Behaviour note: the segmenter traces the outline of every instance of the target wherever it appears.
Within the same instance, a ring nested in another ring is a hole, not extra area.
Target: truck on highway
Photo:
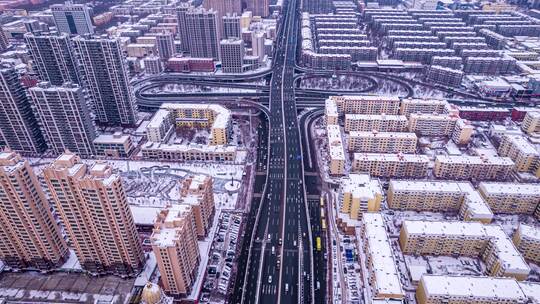
[[[317,251],[321,251],[321,239],[322,238],[318,237],[316,239],[316,247]]]

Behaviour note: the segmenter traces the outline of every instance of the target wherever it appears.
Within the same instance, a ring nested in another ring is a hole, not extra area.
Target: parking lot
[[[200,299],[200,303],[206,303],[226,299],[227,295],[235,274],[236,270],[234,263],[237,253],[239,240],[238,240],[242,224],[242,215],[238,213],[228,212],[222,212],[218,221],[218,229],[215,235],[210,252],[208,266],[205,274],[205,278],[203,288]]]

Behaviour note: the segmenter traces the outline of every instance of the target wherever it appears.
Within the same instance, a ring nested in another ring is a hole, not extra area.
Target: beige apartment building
[[[428,172],[428,166],[430,162],[428,157],[424,155],[414,154],[392,153],[353,153],[352,171],[359,173],[368,173],[372,176],[382,177],[403,178],[421,178],[426,176]]]
[[[519,225],[513,236],[513,241],[518,250],[523,256],[526,259],[532,261],[536,263],[540,263],[540,229],[536,226],[529,225],[523,224],[519,224]]]
[[[518,280],[525,280],[529,274],[530,268],[500,225],[487,225],[475,222],[443,221],[414,221],[404,220],[400,232],[399,243],[404,254],[425,255],[459,255],[475,257],[480,257],[486,265],[488,275],[494,276],[513,277]]]
[[[506,135],[501,138],[500,145],[498,149],[498,155],[503,156],[510,157],[514,161],[516,170],[520,172],[531,172],[535,170],[540,158],[540,155],[533,145],[530,143],[528,141],[525,137],[517,135]]]
[[[445,113],[445,109],[447,108],[448,104],[447,100],[433,99],[420,99],[408,98],[402,100],[400,106],[399,114],[409,117],[410,114],[415,113],[420,113],[431,114],[436,113],[441,114]]]
[[[529,135],[535,135],[539,133],[540,133],[540,112],[530,111],[529,110],[525,116],[521,126],[522,130]]]
[[[426,114],[410,113],[408,121],[408,131],[415,133],[421,136],[450,136],[455,128],[456,123],[459,118],[460,117],[446,114]]]
[[[469,121],[462,119],[458,119],[456,122],[454,130],[451,136],[452,140],[458,145],[465,145],[469,143],[473,134],[474,130],[474,126],[471,125]]]
[[[344,126],[346,132],[355,131],[371,131],[375,130],[381,132],[405,132],[407,128],[407,118],[402,115],[392,115],[380,114],[376,115],[360,114],[345,114],[345,119]]]
[[[69,254],[68,248],[63,238],[59,227],[52,214],[46,197],[35,174],[27,161],[15,152],[6,151],[0,153],[0,258],[6,265],[15,269],[28,268],[36,268],[44,271],[51,270],[60,266],[64,263]]]
[[[325,102],[325,115],[327,124],[337,124],[339,116],[346,114],[359,114],[378,115],[383,113],[389,115],[397,115],[400,107],[400,99],[395,96],[360,95],[356,96],[352,95],[346,96],[330,96]]]
[[[181,182],[180,192],[181,196],[181,203],[187,204],[191,205],[195,220],[196,228],[198,237],[202,238],[206,237],[211,226],[215,210],[213,186],[213,178],[210,176],[200,175],[190,176]]]
[[[371,177],[366,174],[350,174],[348,177],[343,179],[341,183],[340,200],[341,212],[348,214],[351,219],[357,220],[362,218],[362,214],[366,212],[379,212],[383,194],[381,186],[378,180],[369,178]]]
[[[346,158],[342,140],[341,133],[340,129],[338,125],[327,125],[327,134],[328,140],[329,158],[330,162],[329,166],[329,170],[331,175],[341,175],[345,174],[345,164]]]
[[[473,156],[463,155],[455,156],[437,155],[433,171],[435,177],[448,180],[461,180],[465,179],[486,180],[507,180],[510,176],[514,167],[514,163],[509,157],[487,156]]]
[[[413,133],[407,133],[381,132],[374,131],[370,132],[349,132],[349,143],[348,150],[352,152],[390,153],[409,153],[413,154],[416,152],[417,136]]]
[[[478,221],[484,223],[490,223],[493,218],[493,213],[489,207],[479,194],[470,183],[466,182],[434,181],[422,181],[392,180],[389,184],[389,188],[387,192],[387,201],[390,208],[400,210],[428,211],[435,212],[458,212],[462,219],[466,221]]]
[[[416,291],[416,299],[418,304],[445,304],[449,303],[462,304],[514,304],[539,303],[540,293],[540,284],[524,282],[519,282],[512,278],[486,277],[467,276],[427,275],[422,276]]]
[[[72,246],[82,267],[86,270],[95,273],[111,273],[124,276],[134,276],[144,267],[144,257],[141,245],[120,176],[112,173],[112,167],[105,163],[95,163],[92,167],[82,163],[79,157],[74,154],[67,152],[60,156],[42,172],[50,193],[51,197],[54,202]]]
[[[200,256],[197,239],[196,225],[191,205],[179,204],[175,204],[166,209],[162,210],[158,216],[151,238],[153,251],[156,257],[157,263],[161,277],[160,280],[163,286],[164,291],[170,295],[176,297],[181,297],[190,294],[192,290],[192,286],[196,279],[197,271],[200,260]]]
[[[523,184],[509,183],[483,182],[478,185],[478,190],[486,202],[495,213],[516,214],[526,214],[533,215],[536,209],[538,208],[540,200],[540,184]]]
[[[362,222],[361,228],[363,244],[363,250],[367,256],[365,262],[369,272],[369,280],[372,291],[373,300],[397,299],[401,299],[405,297],[405,292],[401,284],[400,273],[396,267],[396,263],[393,254],[394,250],[391,245],[391,242],[386,229],[383,216],[379,213],[365,213]]]

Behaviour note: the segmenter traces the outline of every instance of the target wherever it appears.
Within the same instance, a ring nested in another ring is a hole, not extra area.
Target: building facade
[[[428,166],[430,162],[428,157],[424,155],[395,153],[355,153],[354,152],[351,171],[359,173],[368,173],[372,176],[391,178],[419,178],[426,177],[428,173]]]
[[[39,76],[40,80],[49,82],[53,85],[59,86],[67,82],[78,84],[80,83],[73,48],[68,34],[64,33],[58,34],[36,34],[28,33],[23,36],[32,60],[32,68],[36,71]]]
[[[185,23],[184,25],[187,29],[189,53],[192,57],[203,58],[211,58],[214,60],[220,60],[219,47],[220,36],[218,26],[218,13],[211,9],[209,10],[199,7],[189,9],[185,14]]]
[[[40,130],[38,121],[34,115],[32,110],[30,101],[23,86],[21,85],[19,76],[14,68],[9,65],[4,65],[0,67],[0,147],[8,147],[14,151],[24,154],[33,155],[46,151],[46,144]]]
[[[206,237],[212,224],[215,208],[213,186],[213,180],[212,176],[196,175],[194,176],[190,176],[182,181],[180,188],[181,200],[183,204],[188,204],[192,206],[192,210],[194,215],[196,228],[198,237],[202,238]]]
[[[73,35],[94,34],[94,29],[90,14],[91,10],[86,4],[80,4],[67,3],[63,4],[55,4],[50,6],[53,17],[56,27],[59,32],[67,33]]]
[[[403,132],[399,133],[395,132],[358,132],[354,131],[349,133],[349,141],[348,150],[356,152],[387,153],[416,153],[417,137],[414,133],[409,133]]]
[[[514,167],[514,163],[509,157],[487,156],[467,156],[463,155],[455,156],[447,155],[447,156],[437,154],[433,171],[435,177],[448,180],[467,180],[471,179],[478,180],[507,180],[510,176]]]
[[[134,97],[129,80],[127,68],[121,48],[120,43],[117,39],[100,38],[84,38],[79,36],[73,39],[77,60],[81,66],[82,78],[85,88],[90,96],[93,106],[93,110],[99,123],[107,125],[134,125],[137,120],[136,113],[137,111],[134,102]]]
[[[37,118],[40,123],[41,131],[49,149],[53,150],[57,155],[61,154],[67,150],[86,157],[89,157],[95,154],[93,142],[96,136],[96,131],[85,96],[81,87],[68,82],[61,86],[52,86],[46,82],[41,82],[35,87],[29,89],[29,93],[33,101]]]

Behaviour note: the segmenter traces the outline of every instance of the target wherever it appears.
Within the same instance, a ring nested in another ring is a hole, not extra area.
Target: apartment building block
[[[516,170],[520,172],[530,172],[536,169],[537,164],[540,159],[540,154],[535,148],[525,137],[517,135],[506,135],[501,138],[501,141],[498,150],[498,154],[501,156],[505,156],[509,157],[514,161]]]
[[[464,119],[460,119],[456,121],[456,122],[454,130],[452,133],[451,138],[457,145],[465,145],[469,143],[473,134],[474,130],[474,126],[471,125],[470,122]]]
[[[14,152],[6,151],[0,153],[0,259],[8,266],[15,269],[28,268],[33,268],[45,271],[54,269],[61,266],[66,260],[69,254],[68,248],[62,236],[60,228],[57,224],[52,213],[47,199],[33,170],[27,160],[22,159],[20,155]]]
[[[419,178],[426,177],[430,161],[428,157],[424,155],[396,153],[355,153],[354,152],[351,171],[358,173],[368,173],[372,176],[391,178]]]
[[[415,133],[421,136],[450,136],[455,129],[455,125],[459,117],[457,116],[442,114],[424,114],[412,113],[409,117],[408,131]]]
[[[364,95],[355,96],[349,95],[351,96],[330,96],[325,102],[327,121],[332,121],[335,117],[346,114],[365,114],[378,115],[383,113],[389,115],[398,115],[400,104],[400,98],[395,97]]]
[[[400,273],[396,266],[395,259],[393,255],[394,249],[392,248],[390,239],[387,233],[383,216],[379,213],[365,213],[363,217],[361,229],[363,242],[363,251],[367,254],[366,262],[369,273],[369,281],[372,288],[373,299],[401,299],[405,297],[405,292],[401,284]]]
[[[375,131],[369,132],[359,132],[353,131],[349,133],[349,141],[348,150],[355,152],[389,153],[416,153],[417,137],[414,133],[409,133],[379,132]]]
[[[416,293],[417,303],[422,304],[466,303],[469,304],[483,304],[487,303],[498,304],[515,304],[538,303],[540,299],[540,284],[527,282],[519,282],[512,278],[486,277],[462,276],[432,275],[423,275],[419,283]]]
[[[402,250],[405,254],[426,255],[460,255],[474,257],[480,257],[486,265],[488,275],[502,277],[512,277],[518,280],[525,280],[529,274],[530,268],[500,225],[487,225],[475,222],[443,221],[413,221],[405,220],[402,224],[399,241]]]
[[[538,264],[540,261],[540,228],[536,226],[529,225],[523,224],[519,224],[519,225],[513,236],[513,241],[518,250],[523,256],[526,259],[534,262]]]
[[[449,106],[448,102],[446,100],[434,99],[424,99],[408,98],[402,100],[400,106],[399,114],[404,115],[408,117],[413,113],[418,113],[431,114],[436,113],[441,114],[445,113],[445,109]]]
[[[132,276],[137,275],[144,265],[144,255],[120,176],[112,173],[112,167],[105,163],[95,163],[90,166],[82,163],[79,157],[72,153],[67,152],[60,156],[42,172],[49,191],[80,264],[86,270],[93,273],[110,273],[123,276]]]
[[[198,237],[202,238],[206,237],[212,224],[215,208],[213,186],[213,180],[212,176],[198,175],[188,177],[182,181],[180,187],[181,203],[191,205],[195,220],[195,223]]]
[[[526,214],[533,215],[539,205],[540,199],[540,184],[526,184],[487,182],[483,182],[478,185],[478,190],[486,202],[495,213],[516,214]]]
[[[328,145],[330,162],[329,166],[330,174],[333,175],[341,175],[345,174],[345,167],[346,157],[342,140],[341,133],[340,129],[338,125],[334,125],[327,125],[327,129]]]
[[[377,115],[357,114],[345,114],[345,122],[344,124],[346,132],[355,131],[372,131],[374,130],[382,132],[405,132],[407,128],[407,117],[400,115],[391,115],[381,114]]]
[[[521,127],[524,132],[530,135],[536,134],[540,133],[540,112],[534,111],[528,111],[525,116],[522,123]]]
[[[514,163],[509,157],[487,156],[471,156],[461,155],[457,156],[447,155],[437,155],[435,161],[433,172],[435,177],[448,180],[468,180],[472,179],[477,180],[507,180],[509,177],[514,167]]]
[[[154,252],[161,277],[160,280],[165,292],[174,297],[181,297],[190,294],[194,283],[196,279],[197,271],[200,261],[200,256],[197,239],[196,225],[191,206],[179,204],[175,204],[161,211],[157,218],[151,238],[153,252]]]
[[[340,200],[341,212],[348,214],[350,218],[356,220],[361,219],[363,214],[367,212],[374,212],[379,211],[382,199],[382,189],[378,180],[372,178],[366,174],[350,174],[348,177],[343,179],[341,183]]]

